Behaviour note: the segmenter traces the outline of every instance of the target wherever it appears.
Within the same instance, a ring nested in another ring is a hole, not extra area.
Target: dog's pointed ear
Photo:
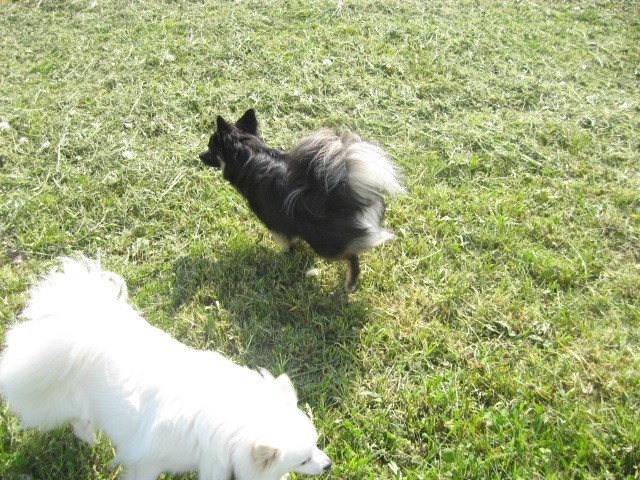
[[[298,401],[297,395],[294,387],[289,377],[285,374],[281,374],[280,376],[275,379],[275,383],[278,390],[289,403],[294,406],[297,405]]]
[[[280,453],[280,449],[272,444],[272,442],[259,440],[254,443],[251,453],[253,459],[260,468],[265,469],[269,467],[273,461],[277,458]]]
[[[258,125],[256,115],[254,109],[248,109],[242,117],[236,122],[236,126],[243,131],[257,136],[258,130]]]
[[[231,126],[226,122],[222,116],[218,115],[216,120],[217,124],[217,129],[219,133],[226,133],[230,131],[231,130]]]

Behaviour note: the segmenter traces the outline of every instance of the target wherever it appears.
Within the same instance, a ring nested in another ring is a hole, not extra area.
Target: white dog
[[[77,437],[91,444],[96,441],[96,430],[102,430],[117,448],[114,463],[124,466],[124,480],[154,480],[163,472],[177,473],[198,470],[200,480],[279,480],[291,471],[317,476],[330,468],[332,462],[316,445],[318,435],[310,419],[297,408],[297,397],[289,378],[284,374],[276,378],[263,370],[259,372],[237,365],[216,353],[191,349],[149,324],[128,304],[126,286],[122,278],[115,274],[101,271],[99,266],[88,260],[62,259],[63,271],[50,273],[34,290],[23,315],[27,321],[14,325],[6,335],[4,354],[0,361],[0,390],[25,427],[38,427],[46,431],[70,421]]]

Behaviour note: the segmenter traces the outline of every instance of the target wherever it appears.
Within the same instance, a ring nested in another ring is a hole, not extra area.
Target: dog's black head
[[[230,145],[242,140],[242,136],[258,137],[258,125],[254,109],[250,109],[234,124],[229,123],[220,116],[217,117],[217,130],[210,138],[207,151],[202,152],[199,156],[202,162],[212,167],[221,168],[224,164],[228,163],[229,155]]]

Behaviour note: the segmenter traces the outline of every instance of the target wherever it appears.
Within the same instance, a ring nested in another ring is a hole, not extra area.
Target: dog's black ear
[[[221,117],[223,116],[218,115],[217,118],[217,128],[219,133],[226,133],[230,131],[231,130],[231,126]]]
[[[236,126],[243,131],[250,134],[257,135],[258,129],[258,125],[256,115],[254,109],[250,109],[245,112],[245,114],[236,122]]]

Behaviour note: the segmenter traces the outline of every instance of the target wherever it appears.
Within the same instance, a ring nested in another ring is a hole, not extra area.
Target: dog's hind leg
[[[97,440],[96,434],[89,421],[83,420],[77,420],[72,422],[73,431],[76,437],[90,445],[94,445]]]
[[[345,283],[345,288],[346,292],[351,292],[355,290],[358,279],[360,272],[359,261],[357,255],[351,255],[343,259],[347,262],[347,269],[348,267]]]

